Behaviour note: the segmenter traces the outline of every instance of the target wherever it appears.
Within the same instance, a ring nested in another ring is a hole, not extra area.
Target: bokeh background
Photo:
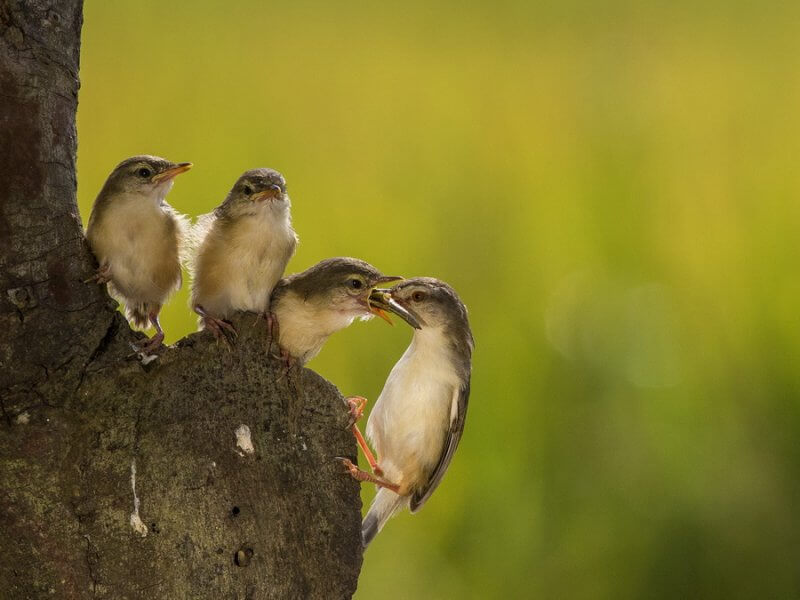
[[[565,0],[380,4],[371,3],[119,0],[86,2],[79,116],[79,199],[84,220],[105,177],[121,158],[144,152],[196,163],[193,171],[179,178],[168,200],[185,214],[198,215],[216,207],[243,169],[271,165],[286,174],[301,243],[288,271],[300,271],[326,256],[349,255],[365,258],[389,274],[438,276],[457,288],[468,306],[477,343],[467,432],[443,484],[422,512],[393,519],[366,553],[357,598],[797,598],[800,594],[800,318],[800,257],[797,235],[800,218],[800,4],[793,2],[650,2]],[[372,320],[334,336],[311,366],[347,393],[377,398],[387,373],[410,339],[409,329]],[[169,342],[195,329],[184,289],[163,311]]]

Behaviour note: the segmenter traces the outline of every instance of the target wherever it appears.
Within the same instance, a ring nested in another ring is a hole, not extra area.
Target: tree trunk
[[[0,0],[0,332],[0,577],[0,598],[343,598],[354,594],[361,563],[359,484],[345,475],[335,456],[355,458],[356,448],[347,426],[348,412],[336,388],[308,369],[286,373],[281,362],[268,359],[266,324],[254,315],[242,315],[235,322],[240,334],[235,350],[228,352],[205,333],[191,335],[147,365],[131,351],[130,342],[142,335],[132,332],[102,287],[82,283],[97,267],[83,237],[75,196],[76,111],[82,2],[78,0]]]

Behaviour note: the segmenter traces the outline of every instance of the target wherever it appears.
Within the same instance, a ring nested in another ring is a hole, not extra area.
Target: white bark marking
[[[140,501],[136,493],[135,483],[136,477],[136,471],[135,458],[131,464],[131,484],[134,501],[134,510],[130,516],[130,523],[134,531],[143,537],[146,537],[148,531],[147,527],[140,518],[139,511],[139,507]]]
[[[235,431],[237,449],[238,447],[242,452],[238,453],[242,456],[245,454],[253,454],[255,450],[252,442],[250,429],[246,424],[241,424]]]

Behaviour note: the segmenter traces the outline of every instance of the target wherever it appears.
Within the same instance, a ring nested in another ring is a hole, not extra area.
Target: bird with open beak
[[[226,320],[237,311],[248,311],[267,315],[271,293],[296,249],[298,238],[292,227],[290,209],[291,204],[284,177],[274,169],[260,168],[247,171],[240,176],[221,205],[210,214],[199,218],[192,234],[195,255],[188,261],[192,276],[191,306],[200,316],[201,327],[210,329],[215,336],[231,342],[236,331]]]
[[[471,359],[474,343],[465,307],[454,290],[444,282],[431,278],[416,278],[403,281],[389,291],[377,289],[371,293],[372,306],[395,312],[398,307],[413,317],[408,323],[417,325],[410,345],[391,371],[368,420],[366,432],[376,451],[377,461],[359,434],[355,435],[373,471],[373,475],[360,470],[347,459],[341,460],[357,480],[375,482],[379,489],[362,523],[362,537],[365,548],[394,514],[406,506],[412,513],[419,510],[435,491],[451,461],[462,435],[465,421],[470,387]],[[353,416],[359,417],[361,406]]]
[[[89,244],[99,263],[99,270],[86,282],[108,283],[109,293],[125,305],[127,318],[137,327],[146,328],[151,324],[156,330],[156,334],[139,346],[141,351],[152,352],[161,346],[165,335],[159,323],[160,310],[170,294],[180,288],[182,281],[179,251],[187,226],[187,219],[175,211],[165,200],[176,176],[190,169],[192,163],[174,163],[156,156],[142,155],[125,159],[110,174],[94,203],[86,233]]]
[[[395,276],[385,276],[369,263],[355,258],[339,257],[324,260],[303,272],[289,276],[278,283],[273,293],[271,310],[275,315],[279,324],[277,338],[282,355],[290,363],[304,364],[317,355],[330,335],[350,325],[356,318],[367,319],[376,314],[391,322],[383,311],[370,305],[370,295],[375,286],[403,279]],[[401,309],[396,313],[405,318],[412,318]]]

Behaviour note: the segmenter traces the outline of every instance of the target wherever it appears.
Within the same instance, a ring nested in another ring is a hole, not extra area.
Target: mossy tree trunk
[[[335,456],[355,457],[355,446],[347,428],[348,414],[337,389],[309,370],[285,374],[281,364],[267,359],[267,326],[253,314],[236,320],[241,336],[233,352],[217,346],[208,334],[191,335],[146,365],[131,351],[130,342],[142,334],[132,332],[102,287],[82,283],[96,266],[84,240],[75,198],[76,113],[82,4],[81,0],[0,0],[0,379],[0,598],[343,598],[353,594],[361,564],[360,503],[357,484],[345,475]]]

